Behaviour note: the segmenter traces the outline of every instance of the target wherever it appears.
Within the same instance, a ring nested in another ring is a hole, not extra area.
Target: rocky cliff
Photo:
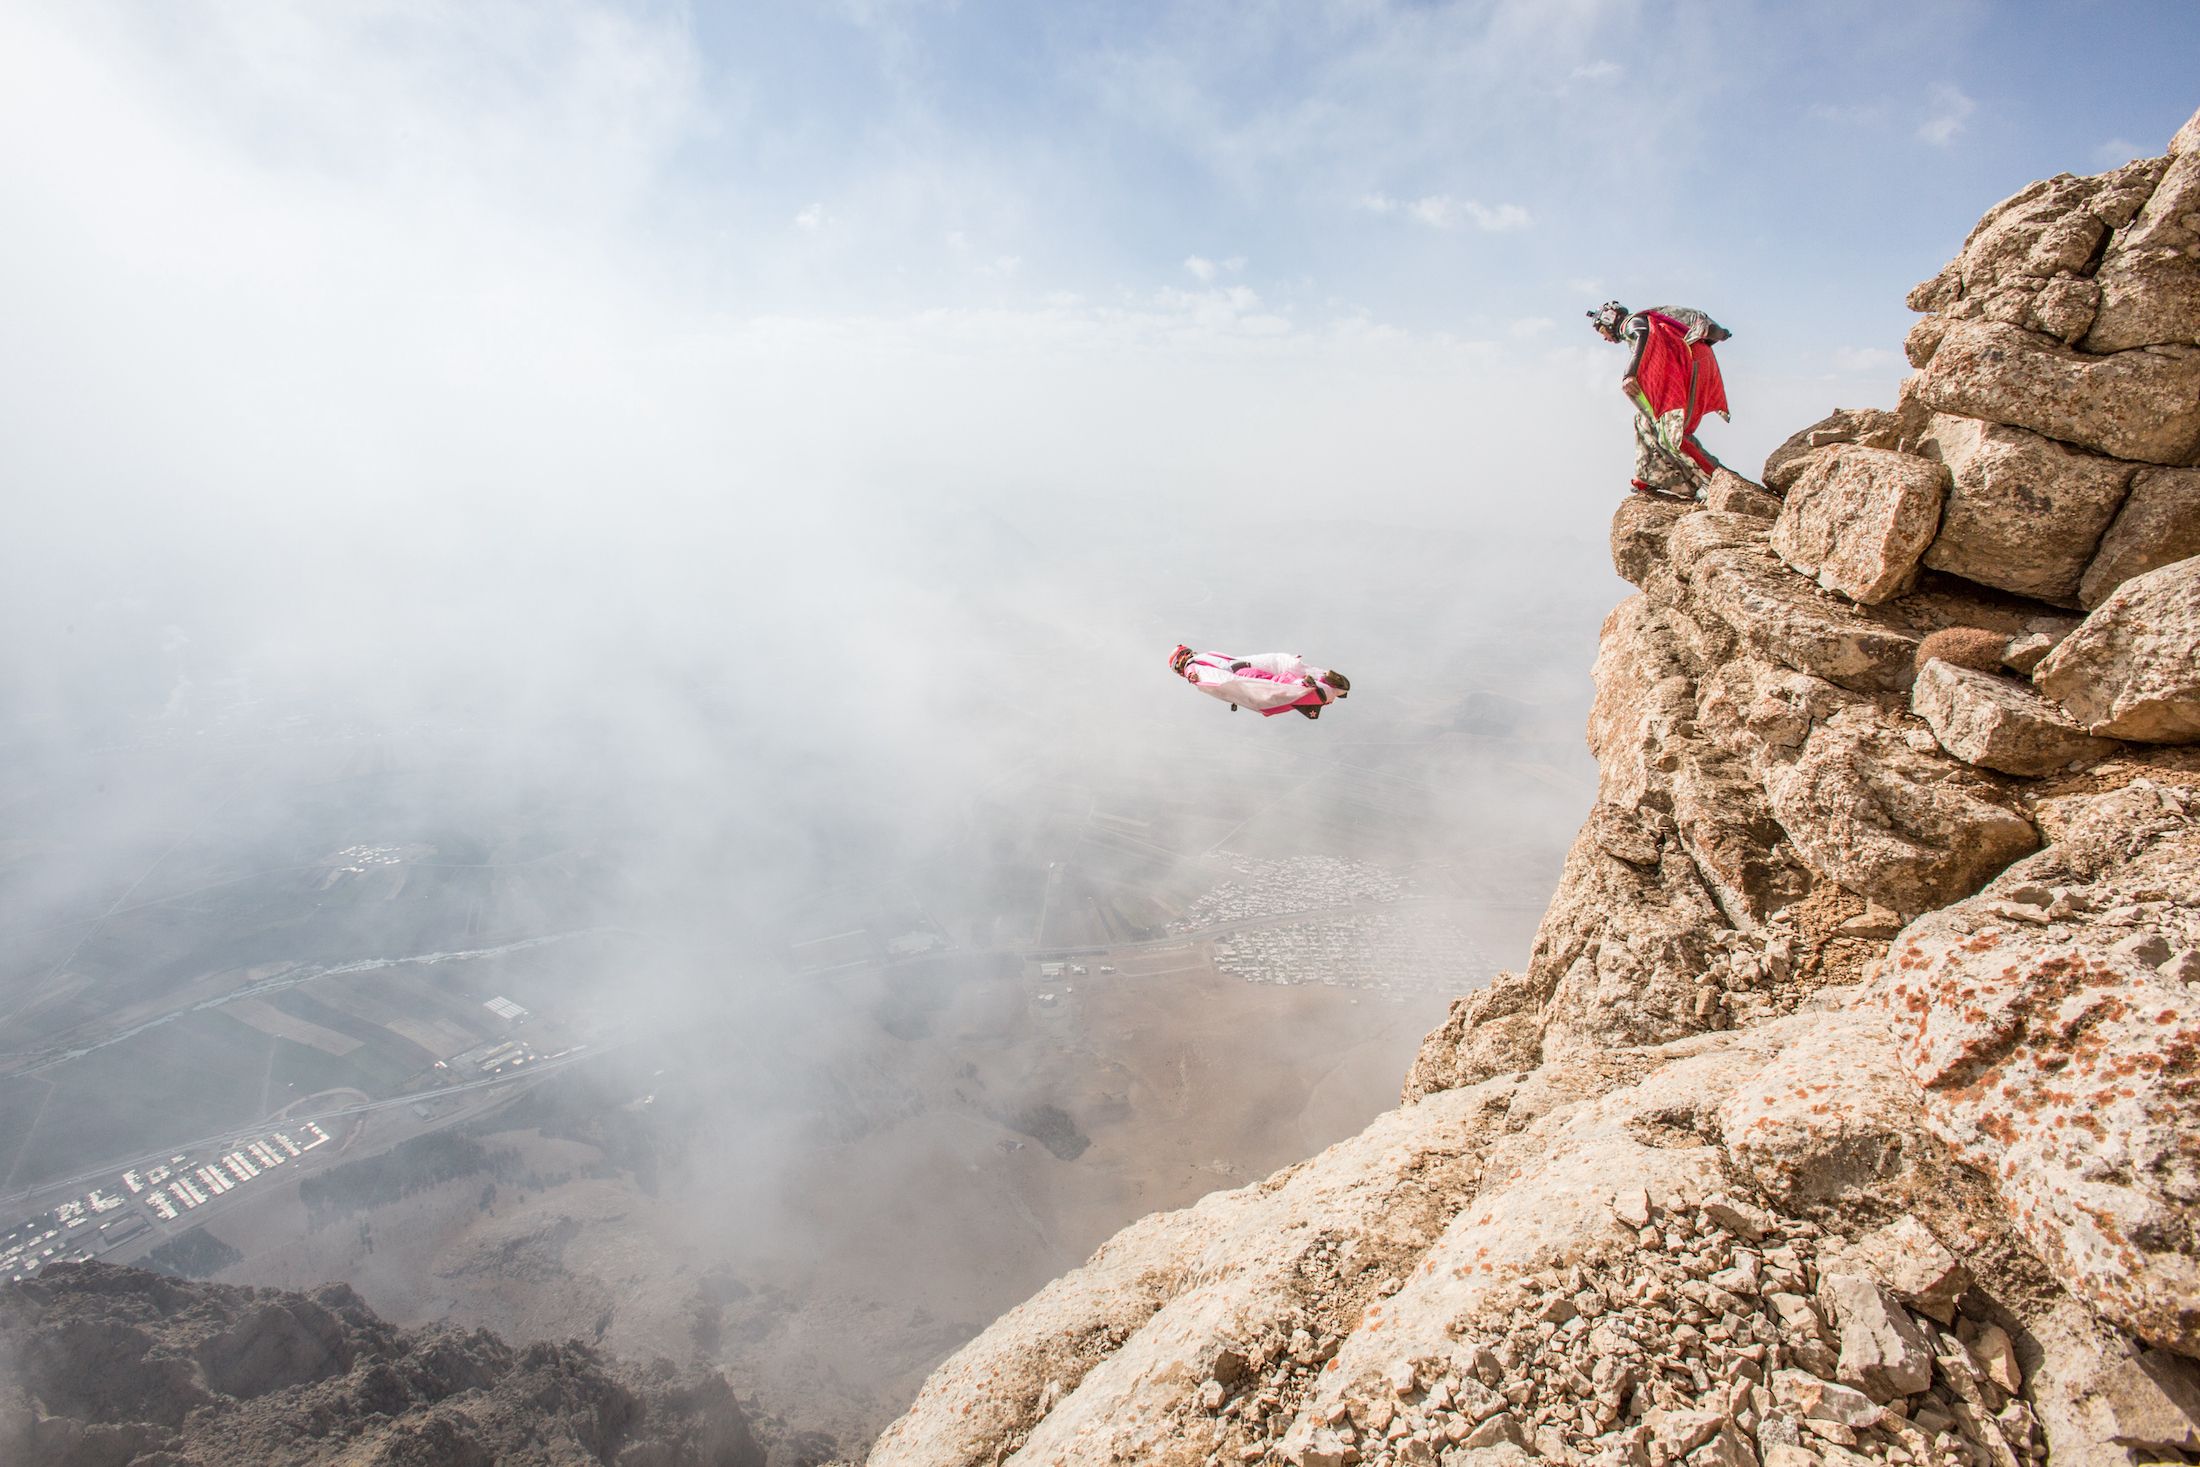
[[[761,1467],[766,1458],[728,1384],[715,1374],[616,1365],[578,1342],[512,1348],[484,1331],[400,1331],[380,1320],[343,1284],[303,1294],[181,1281],[134,1269],[85,1263],[52,1266],[35,1280],[0,1289],[0,1462],[56,1467],[200,1467],[237,1463],[338,1463],[400,1467],[487,1467],[491,1464],[615,1463],[625,1467]]]
[[[1260,1183],[1138,1222],[951,1358],[874,1449],[872,1464],[1498,1464],[2116,1464],[2200,1461],[2200,200],[2200,116],[2159,159],[2034,185],[1989,212],[1945,271],[1913,292],[1912,376],[1893,409],[1839,412],[1782,445],[1758,485],[1722,471],[1701,505],[1630,499],[1614,518],[1614,562],[1639,589],[1604,625],[1589,734],[1602,782],[1525,969],[1459,1002],[1414,1063],[1401,1105],[1354,1138]]]

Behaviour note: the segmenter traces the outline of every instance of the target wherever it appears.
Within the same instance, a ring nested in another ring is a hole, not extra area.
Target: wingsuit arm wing
[[[1253,675],[1250,668],[1244,673],[1232,673],[1208,666],[1196,665],[1189,670],[1200,690],[1225,701],[1259,711],[1287,706],[1304,696],[1308,690],[1302,680],[1289,680]]]
[[[1270,676],[1296,682],[1315,672],[1297,653],[1266,653],[1253,655],[1242,659],[1244,665]]]

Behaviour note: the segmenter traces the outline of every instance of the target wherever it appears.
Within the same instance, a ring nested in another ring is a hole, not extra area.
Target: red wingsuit
[[[1683,411],[1679,447],[1703,472],[1710,473],[1717,465],[1693,440],[1702,418],[1709,412],[1730,413],[1712,344],[1704,341],[1686,343],[1686,326],[1669,315],[1653,310],[1641,313],[1650,330],[1635,372],[1654,420],[1663,424],[1674,410]]]

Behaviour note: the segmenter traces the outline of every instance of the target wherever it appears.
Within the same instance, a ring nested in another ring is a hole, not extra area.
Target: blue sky
[[[1834,313],[1849,331],[1903,326],[1897,283],[1931,273],[1985,205],[2048,171],[2089,170],[2153,152],[2199,102],[2200,8],[2187,4],[1900,4],[1804,5],[1543,3],[1528,5],[877,5],[787,13],[764,23],[712,8],[695,15],[696,99],[707,133],[680,157],[746,229],[802,215],[828,258],[872,266],[824,276],[837,300],[1025,298],[1190,284],[1180,265],[1193,255],[1307,318],[1354,308],[1412,327],[1471,332],[1573,308],[1579,281],[1707,300],[1731,318],[1783,330]]]

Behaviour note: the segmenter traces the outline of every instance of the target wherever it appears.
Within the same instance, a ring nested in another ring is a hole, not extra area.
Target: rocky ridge
[[[1525,968],[1456,1003],[1406,1077],[1404,1104],[1352,1139],[1263,1181],[1133,1225],[949,1359],[872,1451],[874,1467],[1111,1463],[1465,1467],[1524,1462],[1773,1467],[1868,1463],[2082,1467],[2200,1461],[2200,166],[2200,116],[2156,160],[2033,185],[1988,213],[1946,270],[1913,292],[1912,376],[1894,408],[1839,411],[1781,446],[1756,484],[1722,470],[1699,505],[1631,498],[1613,520],[1614,564],[1639,589],[1604,625],[1589,732],[1601,783]]]
[[[724,1377],[660,1362],[641,1369],[613,1363],[578,1341],[513,1348],[484,1331],[399,1330],[380,1319],[344,1284],[306,1294],[181,1281],[141,1270],[91,1263],[60,1264],[0,1292],[0,1461],[55,1467],[172,1467],[224,1463],[341,1463],[380,1467],[487,1467],[493,1463],[617,1464],[621,1467],[763,1467],[765,1454]]]

